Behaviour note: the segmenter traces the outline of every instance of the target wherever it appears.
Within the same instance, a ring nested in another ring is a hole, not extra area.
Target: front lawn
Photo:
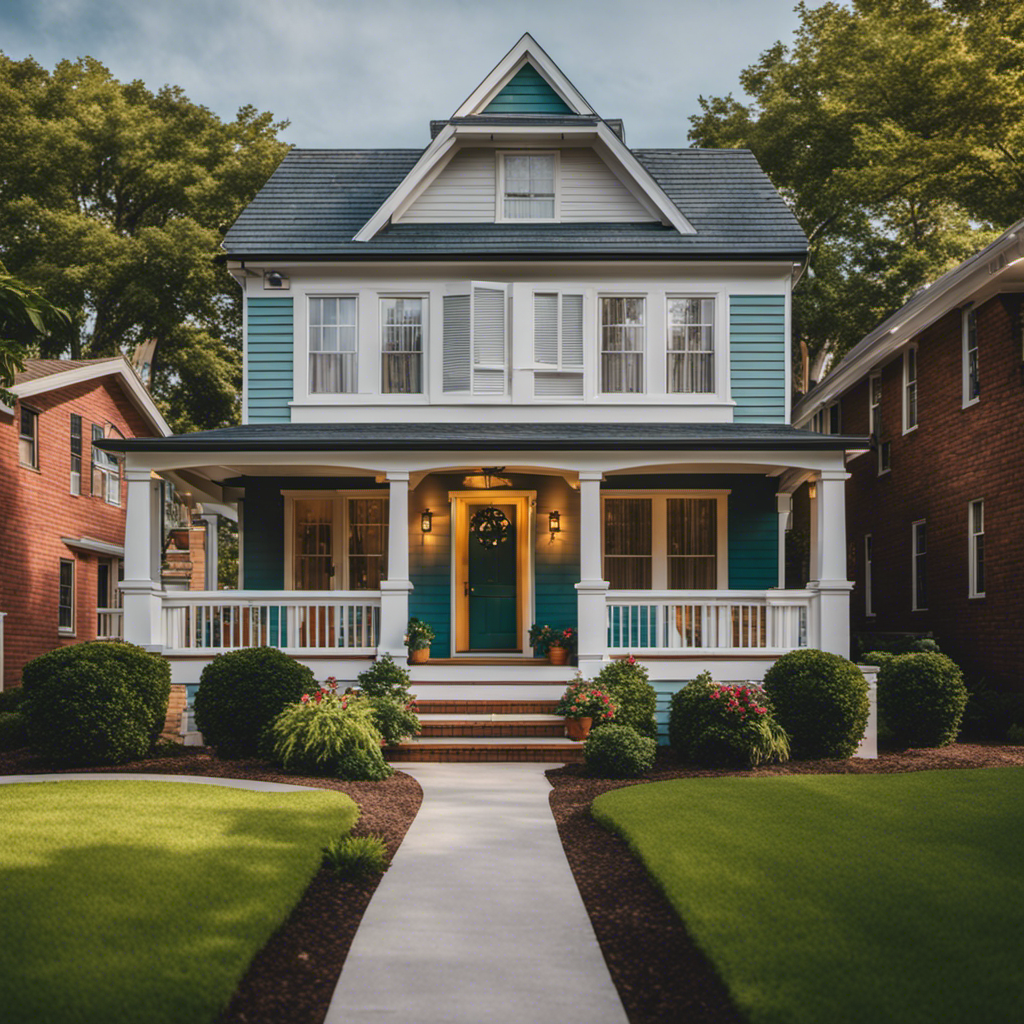
[[[1015,1020],[1024,1001],[1024,966],[1019,949],[1024,916],[1024,768],[881,775],[796,775],[700,778],[632,786],[608,792],[593,801],[594,817],[625,837],[718,970],[736,1004],[754,1024],[836,1024],[890,1021],[902,1024]]]
[[[360,811],[352,799],[337,791],[261,792],[197,784],[148,781],[73,781],[0,785],[2,899],[0,909],[0,1005],[5,1019],[63,1024],[199,1024],[213,1020],[231,998],[250,961],[287,916],[320,866],[322,845],[353,826]]]

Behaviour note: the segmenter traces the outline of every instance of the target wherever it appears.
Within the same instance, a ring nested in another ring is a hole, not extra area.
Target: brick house
[[[925,288],[859,343],[794,408],[794,423],[826,433],[872,434],[873,450],[850,457],[847,501],[848,577],[856,583],[850,610],[854,632],[932,631],[940,644],[973,677],[1003,688],[1024,688],[1024,551],[1020,541],[1024,523],[1024,221],[1020,221],[993,243]]]
[[[166,436],[171,431],[127,360],[120,357],[88,360],[28,360],[11,389],[18,399],[13,409],[0,403],[0,598],[3,643],[0,649],[3,688],[20,684],[22,666],[32,658],[59,645],[121,634],[121,613],[118,587],[124,550],[126,490],[120,461],[93,446],[98,438]]]

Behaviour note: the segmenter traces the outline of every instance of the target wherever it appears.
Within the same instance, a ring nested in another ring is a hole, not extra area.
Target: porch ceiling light
[[[561,531],[560,518],[560,511],[554,510],[549,513],[549,530],[552,535]]]
[[[432,530],[432,520],[433,514],[430,509],[424,509],[421,513],[421,531],[424,533],[430,533]]]

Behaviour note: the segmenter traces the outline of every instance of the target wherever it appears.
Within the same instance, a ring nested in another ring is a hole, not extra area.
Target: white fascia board
[[[554,90],[576,114],[597,116],[594,110],[529,33],[525,33],[453,114],[453,118],[474,115],[485,109],[497,94],[528,60]]]
[[[447,125],[438,134],[403,180],[354,237],[352,241],[363,242],[371,240],[387,223],[393,214],[407,197],[420,183],[423,178],[454,146],[455,134],[452,125]]]
[[[160,436],[170,436],[173,432],[125,356],[119,356],[105,361],[52,374],[16,385],[9,389],[20,399],[45,393],[78,383],[112,375],[118,376],[134,405]]]
[[[116,545],[86,537],[77,538],[67,537],[61,537],[61,541],[70,548],[113,557],[124,557],[124,545]]]
[[[833,401],[864,376],[890,360],[900,348],[948,312],[975,299],[982,290],[998,290],[998,281],[1005,271],[1020,261],[1024,254],[1018,234],[1024,226],[1022,220],[995,242],[920,291],[900,309],[862,339],[825,379],[799,401],[795,407],[793,423],[798,426],[809,419],[817,410]],[[1012,252],[1018,254],[993,275],[988,263]]]
[[[0,402],[0,414],[11,416],[15,415],[14,414],[14,409],[2,402]]]

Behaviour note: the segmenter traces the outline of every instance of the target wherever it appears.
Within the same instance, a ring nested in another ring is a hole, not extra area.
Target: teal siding
[[[786,354],[785,295],[746,296],[730,295],[730,365],[732,398],[736,403],[733,419],[737,422],[786,422]]]
[[[247,422],[253,423],[291,422],[289,403],[293,397],[293,339],[294,335],[293,300],[290,296],[272,296],[247,299]]]
[[[570,108],[532,65],[527,63],[513,77],[490,103],[483,113],[530,113],[553,114],[573,113]]]
[[[410,577],[413,587],[409,600],[409,614],[430,624],[436,633],[431,652],[433,657],[448,657],[451,651],[451,555],[450,516],[439,498],[426,500],[425,505],[434,511],[431,534],[424,536],[419,525],[418,506],[411,501],[412,512],[410,531]]]
[[[243,572],[244,590],[284,590],[284,500],[280,492],[281,486],[277,480],[255,481],[249,479],[246,483],[243,511]]]

